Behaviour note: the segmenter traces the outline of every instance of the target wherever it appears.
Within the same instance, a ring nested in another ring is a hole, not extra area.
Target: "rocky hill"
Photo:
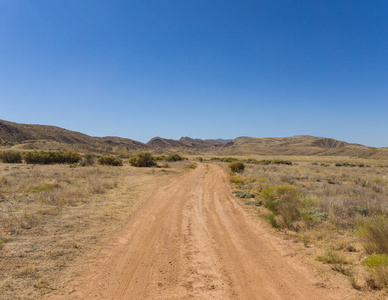
[[[95,137],[53,126],[22,124],[0,120],[0,147],[23,150],[37,149],[46,150],[64,150],[69,149],[82,152],[117,153],[131,153],[141,151],[151,151],[157,153],[169,153],[178,152],[183,154],[204,155],[309,155],[368,157],[388,157],[388,148],[376,148],[340,141],[333,139],[304,135],[280,138],[269,138],[239,137],[232,140],[212,139],[203,140],[186,137],[177,140],[155,137],[145,144],[131,139],[116,137]]]
[[[23,149],[28,150],[32,149],[51,150],[64,150],[69,149],[84,152],[121,152],[129,150],[145,150],[150,148],[148,146],[140,142],[129,139],[117,137],[93,137],[88,135],[54,126],[38,125],[22,124],[0,120],[0,145],[17,149]]]

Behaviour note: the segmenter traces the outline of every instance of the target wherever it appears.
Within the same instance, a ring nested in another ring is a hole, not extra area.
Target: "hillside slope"
[[[69,149],[84,152],[92,151],[93,152],[121,152],[129,150],[144,150],[150,148],[144,144],[130,139],[115,137],[93,137],[88,135],[54,126],[22,124],[0,120],[0,145],[10,147],[14,149],[21,149],[64,150]]]
[[[131,139],[116,137],[95,137],[53,126],[22,124],[0,120],[0,147],[23,150],[37,149],[46,150],[64,150],[69,149],[82,152],[117,153],[131,153],[139,151],[152,151],[160,154],[178,152],[183,154],[202,155],[309,155],[341,156],[388,158],[388,148],[376,148],[340,141],[333,139],[303,135],[280,138],[269,138],[239,137],[232,140],[221,140],[209,139],[205,140],[186,137],[177,140],[155,137],[145,144]]]

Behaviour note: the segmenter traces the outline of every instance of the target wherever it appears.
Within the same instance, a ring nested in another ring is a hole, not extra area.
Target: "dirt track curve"
[[[202,165],[157,190],[154,195],[140,206],[114,240],[101,254],[102,260],[83,277],[79,281],[75,292],[71,295],[71,299],[261,299],[345,299],[346,295],[338,289],[324,288],[319,278],[315,277],[312,271],[287,254],[287,249],[274,242],[274,238],[261,226],[261,222],[249,215],[232,195],[225,171],[218,165]]]

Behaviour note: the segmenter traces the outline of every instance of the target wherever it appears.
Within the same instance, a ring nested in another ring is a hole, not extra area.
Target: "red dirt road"
[[[154,195],[142,204],[132,216],[123,229],[113,238],[113,242],[105,248],[98,263],[82,277],[75,281],[75,292],[62,299],[73,299],[266,299],[347,299],[345,291],[324,288],[321,280],[315,276],[313,271],[300,263],[298,259],[287,256],[287,250],[262,225],[261,221],[253,218],[232,195],[227,176],[222,168],[217,165],[199,165],[198,168],[176,179],[171,183],[156,190]]]

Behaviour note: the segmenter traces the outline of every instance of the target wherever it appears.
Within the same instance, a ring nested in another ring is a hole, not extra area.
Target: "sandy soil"
[[[199,164],[198,168],[158,188],[150,198],[142,203],[123,228],[112,237],[112,242],[100,253],[99,258],[94,264],[72,283],[75,291],[69,296],[51,296],[50,299],[244,299],[346,299],[350,297],[345,289],[331,288],[299,259],[263,225],[262,221],[252,217],[232,194],[226,173],[220,166]]]

